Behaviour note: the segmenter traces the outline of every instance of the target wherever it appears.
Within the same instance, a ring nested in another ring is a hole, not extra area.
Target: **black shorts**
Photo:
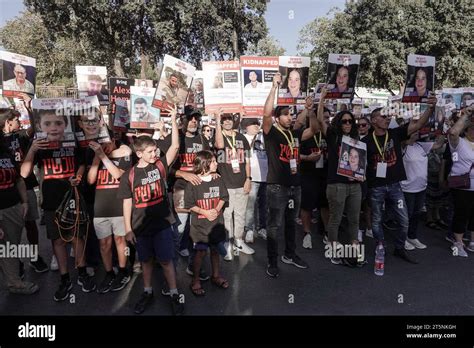
[[[91,227],[89,222],[89,226],[84,225],[80,225],[79,229],[75,235],[74,231],[63,227],[70,227],[68,226],[64,226],[60,229],[56,221],[56,211],[50,211],[44,210],[44,220],[47,234],[47,238],[51,240],[55,240],[61,238],[66,241],[70,241],[70,240],[78,235],[80,239],[84,237],[89,227],[88,233],[94,233],[94,231]]]
[[[326,191],[327,183],[325,178],[321,178],[317,176],[311,175],[302,175],[301,178],[302,187],[301,202],[301,209],[308,211],[311,211],[316,208],[320,209],[321,208],[328,207],[328,203],[326,195]]]
[[[474,191],[463,190],[457,189],[452,189],[451,192],[453,197],[454,207],[454,213],[452,225],[452,232],[459,234],[464,234],[466,230],[466,226],[469,231],[474,231]]]

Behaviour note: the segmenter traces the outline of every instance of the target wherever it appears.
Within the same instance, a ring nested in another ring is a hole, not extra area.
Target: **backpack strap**
[[[135,170],[135,166],[132,166],[132,167],[129,173],[128,180],[129,178],[129,183],[132,194],[133,196],[133,188],[134,178]]]

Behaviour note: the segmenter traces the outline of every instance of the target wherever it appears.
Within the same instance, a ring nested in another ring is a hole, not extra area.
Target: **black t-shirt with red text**
[[[367,177],[368,187],[371,188],[395,183],[406,180],[406,176],[401,147],[401,142],[409,138],[408,131],[409,123],[400,127],[387,130],[388,134],[388,138],[383,160],[374,141],[372,130],[362,141],[367,144]],[[387,165],[386,178],[380,178],[376,177],[377,163],[382,162],[382,159]],[[383,149],[385,141],[385,135],[381,136],[376,136],[380,149]]]
[[[208,182],[202,181],[200,185],[195,186],[190,183],[188,183],[185,189],[185,209],[190,209],[195,206],[205,210],[215,209],[221,200],[227,203],[229,198],[227,189],[222,178],[216,178]],[[201,242],[208,243],[209,234],[215,229],[220,228],[225,229],[224,225],[223,210],[225,209],[222,209],[217,219],[213,221],[209,221],[205,216],[192,212],[190,232],[190,236],[194,243]]]
[[[196,156],[197,152],[210,149],[208,143],[205,141],[203,141],[203,138],[199,133],[192,137],[188,137],[180,132],[180,144],[178,156],[176,160],[173,165],[174,171],[179,170],[187,172],[193,173],[193,163]],[[184,190],[186,185],[186,181],[184,179],[178,178],[174,184],[175,189]]]
[[[118,199],[125,199],[132,198],[132,217],[131,222],[133,231],[136,235],[140,235],[146,230],[151,233],[149,227],[153,226],[154,232],[165,229],[175,222],[174,218],[171,211],[165,181],[161,173],[157,164],[148,164],[145,168],[140,168],[135,165],[124,173],[121,178],[117,196]],[[168,175],[169,170],[165,155],[161,159],[166,175]],[[130,184],[130,172],[133,168],[134,173],[133,178],[133,185]]]
[[[244,185],[247,177],[245,168],[247,163],[246,156],[250,156],[250,147],[248,142],[244,135],[236,132],[234,139],[232,136],[223,136],[224,140],[224,149],[217,150],[218,172],[222,177],[227,188],[230,189],[242,188]],[[232,164],[232,160],[238,160],[238,170],[235,166],[235,173]],[[235,138],[235,145],[233,143]]]
[[[123,216],[123,206],[122,201],[117,201],[117,195],[120,183],[119,179],[114,178],[105,166],[101,160],[99,166],[95,188],[94,217],[118,217]],[[109,158],[111,162],[121,170],[126,171],[132,166],[132,159],[130,155],[118,158]]]
[[[342,135],[338,135],[333,127],[328,127],[326,134],[326,138],[328,149],[328,171],[327,182],[328,184],[343,183],[359,184],[360,182],[350,178],[337,174],[337,171],[339,163],[339,158],[340,150],[342,139]]]
[[[83,152],[79,151],[75,148],[60,148],[62,149],[38,150],[35,156],[35,162],[38,166],[40,182],[42,183],[42,208],[48,211],[52,211],[57,209],[71,186],[69,180],[70,178],[75,176],[78,169],[84,162],[84,157]]]
[[[267,184],[277,184],[285,186],[301,186],[300,168],[297,168],[296,174],[292,174],[290,167],[290,159],[295,158],[298,166],[300,163],[300,149],[301,139],[303,131],[301,130],[291,130],[291,134],[293,135],[293,154],[287,138],[291,141],[290,132],[289,130],[281,130],[286,133],[286,137],[273,125],[268,134],[264,134],[265,149],[266,149],[268,160],[268,169]]]
[[[19,171],[18,166],[14,159],[11,155],[7,149],[0,149],[0,210],[9,208],[21,202],[20,194],[17,188],[16,183],[19,177]]]
[[[302,175],[314,176],[320,178],[326,178],[328,169],[327,160],[328,156],[326,139],[319,133],[306,140],[301,142],[301,151],[300,149],[302,155],[308,155],[319,152],[321,153],[321,162],[317,161],[318,162],[301,161],[300,170]],[[322,163],[322,168],[316,167],[316,163]]]
[[[4,141],[6,145],[9,149],[16,163],[20,166],[24,159],[28,151],[31,144],[31,140],[26,130],[22,130],[11,133],[4,134]],[[24,178],[26,189],[29,190],[33,189],[38,186],[38,182],[34,173],[33,172],[26,178]]]

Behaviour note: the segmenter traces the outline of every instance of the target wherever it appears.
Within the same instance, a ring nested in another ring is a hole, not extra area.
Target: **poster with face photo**
[[[402,102],[407,103],[426,103],[428,99],[430,92],[434,92],[435,62],[435,57],[410,54],[407,59],[407,72],[405,86],[405,90],[403,94]]]
[[[280,87],[279,85],[277,103],[279,105],[304,105],[306,97],[308,96],[308,90],[310,59],[309,57],[281,56],[279,58],[279,69],[282,79]]]
[[[242,96],[243,112],[246,118],[247,117],[263,116],[263,107],[273,83],[273,77],[278,72],[279,66],[279,57],[265,57],[243,56],[240,59],[242,83]]]
[[[157,108],[163,111],[171,107],[176,106],[180,111],[184,111],[184,106],[188,95],[188,91],[191,85],[196,69],[195,67],[181,60],[166,54],[163,61],[163,66],[158,86],[153,101],[153,107]]]
[[[100,110],[100,105],[97,96],[90,97],[86,97],[77,99],[70,99],[68,107],[73,120],[73,128],[76,139],[80,147],[88,147],[90,141],[94,141],[100,143],[110,142],[111,141],[107,127],[102,113]]]
[[[115,130],[123,132],[127,132],[126,131],[130,123],[130,117],[128,105],[126,100],[116,100],[116,105],[114,119],[114,123],[113,125]]]
[[[35,93],[36,75],[36,59],[18,54],[5,51],[0,51],[0,63],[2,67],[2,94],[7,97],[15,97],[19,95],[19,93],[26,93],[32,97]]]
[[[204,99],[204,73],[200,70],[196,70],[189,92],[187,100],[185,105],[191,105],[194,109],[198,109],[202,113],[204,113],[205,102]]]
[[[107,105],[109,102],[109,93],[107,89],[107,71],[106,67],[102,66],[76,66],[76,72],[77,84],[80,98],[90,96],[97,96],[99,101],[100,105]]]
[[[123,129],[123,126],[129,123],[129,117],[130,101],[130,89],[132,86],[141,87],[145,87],[152,88],[157,85],[157,81],[152,80],[140,79],[131,79],[116,77],[110,77],[109,80],[109,89],[110,113],[114,118],[114,127],[118,127]],[[117,107],[118,101],[122,101],[126,104],[120,103],[122,109],[118,112]],[[127,110],[127,116],[124,115],[123,104]],[[118,117],[121,119],[116,124],[115,119]],[[123,122],[125,116],[128,120],[125,124]],[[119,115],[117,117],[117,111]]]
[[[147,129],[152,128],[152,125],[156,123],[160,120],[160,110],[152,106],[153,98],[156,92],[155,88],[143,87],[139,87],[133,86],[130,88],[131,94],[130,117],[130,127],[133,128]]]
[[[465,87],[463,88],[446,88],[442,89],[442,93],[441,94],[444,105],[447,111],[459,110],[464,107],[468,106],[469,100],[474,99],[474,87]]]
[[[356,140],[347,136],[343,136],[342,138],[339,156],[339,161],[337,170],[337,174],[343,176],[356,179],[362,179],[365,177],[367,160],[367,152],[366,145],[364,142]]]
[[[328,60],[327,79],[327,86],[328,92],[326,96],[327,99],[352,99],[354,95],[357,79],[361,56],[360,55],[340,54],[329,54]]]
[[[68,109],[68,104],[71,99],[59,98],[46,99],[32,99],[33,119],[33,125],[35,133],[35,138],[48,140],[49,144],[49,148],[53,149],[60,148],[75,147],[76,145],[74,134],[71,122],[70,112]]]
[[[242,109],[242,94],[240,78],[240,65],[239,61],[213,61],[211,62],[203,62],[204,82],[205,112],[208,114],[214,114],[220,107],[223,113],[241,113]]]
[[[31,124],[30,117],[28,112],[22,99],[18,98],[13,98],[13,103],[14,101],[15,108],[20,114],[20,121],[21,127],[22,129],[26,129],[30,128]]]

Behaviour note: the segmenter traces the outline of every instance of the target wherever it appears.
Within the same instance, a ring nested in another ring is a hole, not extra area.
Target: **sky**
[[[346,0],[271,0],[267,5],[267,10],[265,17],[270,35],[279,41],[282,47],[286,49],[286,55],[292,55],[297,54],[297,45],[299,37],[299,31],[306,25],[318,17],[325,17],[332,7],[344,8]],[[0,0],[0,27],[10,20],[17,16],[24,8],[22,0]]]

